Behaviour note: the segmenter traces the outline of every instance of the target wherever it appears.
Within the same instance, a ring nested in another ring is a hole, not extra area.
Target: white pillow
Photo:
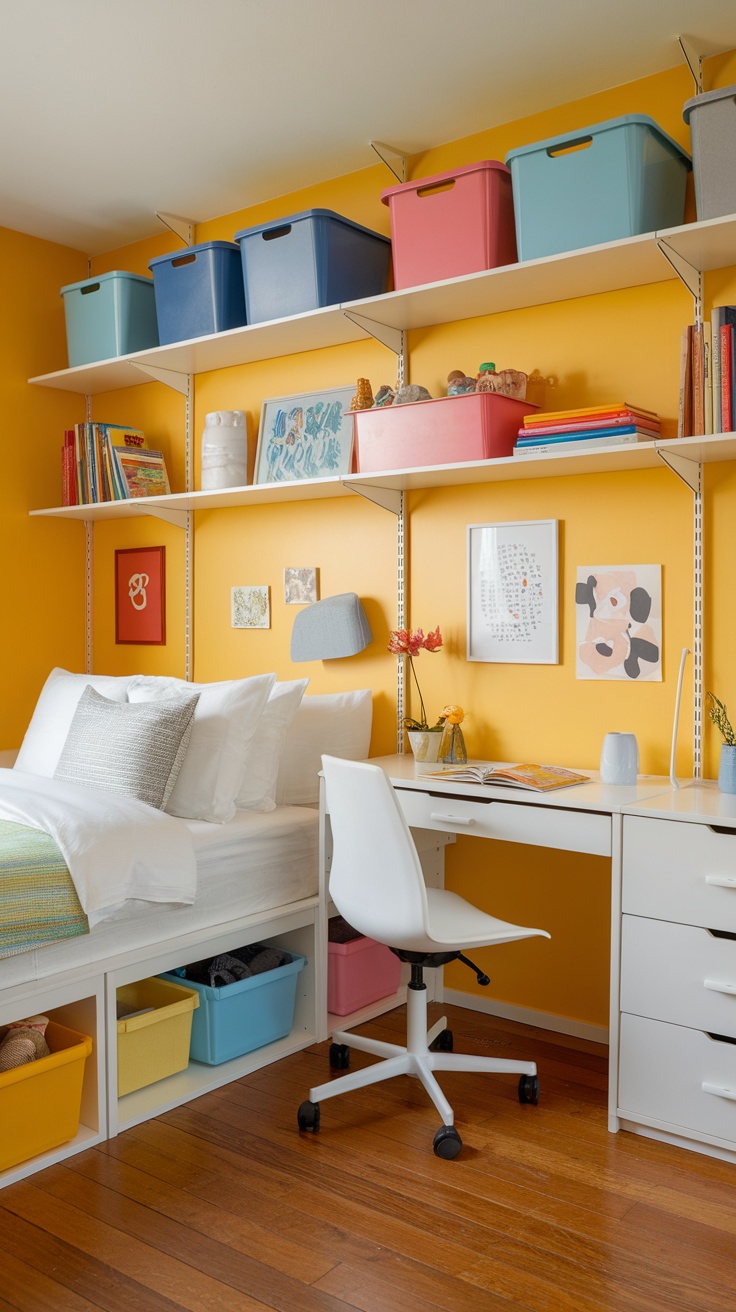
[[[51,671],[41,692],[13,768],[44,777],[53,777],[82,693],[88,685],[111,701],[127,702],[127,690],[133,676],[120,677],[75,673],[56,667]]]
[[[54,777],[136,798],[157,809],[163,810],[174,786],[187,751],[198,694],[148,703],[115,702],[87,687],[81,696]]]
[[[254,735],[247,749],[244,779],[235,804],[240,809],[251,809],[259,811],[270,811],[274,809],[277,777],[286,735],[296,715],[309,680],[305,678],[300,680],[287,682],[277,682],[273,687]]]
[[[304,696],[291,727],[287,732],[277,780],[276,801],[278,805],[315,805],[319,799],[319,775],[322,753],[347,759],[362,760],[369,754],[372,719],[372,692],[368,689],[342,693]]]
[[[136,675],[130,682],[128,697],[131,702],[159,700],[198,692],[200,696],[195,710],[189,744],[180,772],[165,808],[169,814],[223,824],[235,815],[235,801],[243,779],[246,751],[255,732],[276,677],[274,672],[241,680],[210,683],[194,683],[175,678]]]

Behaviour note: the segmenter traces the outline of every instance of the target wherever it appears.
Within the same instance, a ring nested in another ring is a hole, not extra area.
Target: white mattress
[[[224,924],[237,917],[273,909],[318,894],[318,810],[290,805],[267,813],[241,811],[229,824],[217,825],[202,821],[180,820],[192,833],[197,860],[197,894],[193,906],[153,906],[149,903],[130,903],[114,917],[101,922],[87,935],[0,960],[0,989],[111,959],[121,953],[159,943],[177,935]]]

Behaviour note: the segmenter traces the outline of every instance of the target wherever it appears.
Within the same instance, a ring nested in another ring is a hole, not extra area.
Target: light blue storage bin
[[[392,246],[389,239],[330,210],[313,209],[236,232],[235,239],[240,245],[248,324],[302,313],[342,302],[379,295],[387,290]]]
[[[683,223],[687,174],[691,167],[690,156],[647,115],[627,115],[509,152],[505,160],[511,171],[519,261],[608,242]]]
[[[246,325],[246,312],[240,249],[234,242],[212,241],[156,257],[149,264],[153,277],[159,338],[162,345],[228,330]]]
[[[156,347],[159,343],[154,294],[154,284],[151,278],[123,271],[113,271],[106,274],[62,287],[61,292],[64,306],[69,367],[86,364]]]
[[[304,957],[291,953],[292,960],[277,968],[219,987],[204,985],[172,973],[160,977],[197,991],[200,1006],[194,1011],[190,1047],[190,1058],[201,1063],[217,1065],[287,1036],[292,1028],[298,975],[307,963]]]

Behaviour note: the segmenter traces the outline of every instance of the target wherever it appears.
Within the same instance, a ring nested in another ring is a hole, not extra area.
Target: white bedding
[[[133,798],[16,770],[2,769],[0,773],[0,818],[47,832],[54,839],[63,856],[91,927],[113,914],[130,899],[143,903],[192,904],[196,895],[197,871],[193,839],[184,823]]]
[[[170,818],[188,837],[195,853],[198,877],[196,896],[191,906],[152,906],[132,901],[95,927],[93,933],[0,960],[0,989],[55,975],[63,971],[90,967],[99,962],[109,968],[125,953],[164,944],[174,936],[220,927],[240,917],[272,910],[318,894],[318,849],[319,817],[317,809],[300,806],[281,806],[267,813],[244,811],[224,825]]]

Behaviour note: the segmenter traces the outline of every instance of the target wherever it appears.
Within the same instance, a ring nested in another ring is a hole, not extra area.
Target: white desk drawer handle
[[[736,889],[736,876],[727,876],[709,875],[705,877],[705,884],[726,888],[732,888]]]
[[[730,982],[725,982],[709,979],[704,980],[704,987],[709,990],[731,995],[736,995],[736,983]]]
[[[432,811],[430,814],[431,819],[437,821],[455,825],[469,827],[475,824],[475,819],[472,817],[465,817]]]
[[[708,1082],[703,1082],[701,1087],[703,1092],[728,1099],[732,1101],[736,1101],[736,1090],[721,1086]]]

